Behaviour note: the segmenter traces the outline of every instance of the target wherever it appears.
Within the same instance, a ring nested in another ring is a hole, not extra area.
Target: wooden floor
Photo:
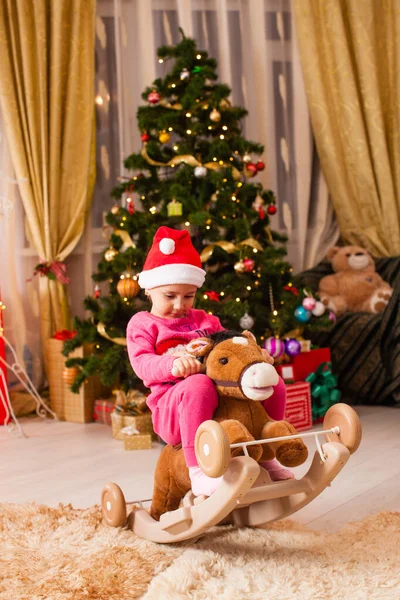
[[[102,486],[109,481],[114,481],[123,489],[127,500],[146,499],[151,497],[154,468],[161,448],[160,444],[154,444],[151,450],[125,451],[122,442],[112,439],[110,426],[93,423],[84,425],[62,422],[43,421],[38,418],[25,418],[20,421],[29,438],[19,438],[11,436],[4,427],[0,427],[0,502],[24,503],[33,501],[53,506],[59,503],[71,503],[75,508],[87,507],[99,502]],[[316,529],[336,530],[347,522],[361,519],[368,515],[384,510],[400,511],[400,410],[383,407],[357,407],[363,427],[363,440],[360,447],[334,481],[318,498],[294,515],[292,519]],[[308,467],[311,457],[306,464],[294,470],[296,477],[302,476]],[[315,450],[313,438],[305,438],[312,457]]]

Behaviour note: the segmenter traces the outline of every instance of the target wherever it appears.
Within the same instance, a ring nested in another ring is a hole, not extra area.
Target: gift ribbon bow
[[[65,285],[70,283],[70,278],[66,274],[66,264],[58,261],[49,262],[43,261],[36,266],[34,271],[34,275],[46,276],[50,279],[58,279],[61,283]]]
[[[332,372],[331,368],[332,366],[330,362],[322,362],[316,370],[317,371],[310,373],[305,380],[311,384],[311,395],[314,401],[312,407],[313,418],[316,419],[324,416],[329,407],[339,401],[341,395],[340,391],[336,389],[337,385],[337,377]]]
[[[65,330],[59,330],[54,333],[53,338],[58,340],[65,341],[73,338],[77,335],[77,331],[75,330],[72,331],[64,329]]]

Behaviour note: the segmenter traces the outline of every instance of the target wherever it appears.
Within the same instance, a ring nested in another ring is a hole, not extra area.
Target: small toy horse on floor
[[[273,387],[277,385],[279,380],[277,372],[263,357],[260,349],[251,333],[247,332],[240,333],[224,331],[203,338],[199,338],[189,343],[186,348],[187,353],[205,362],[205,372],[215,383],[219,399],[219,404],[213,419],[220,423],[226,434],[230,444],[293,435],[297,433],[296,429],[287,421],[275,421],[270,419],[262,403],[273,394]],[[156,467],[153,496],[150,514],[157,521],[163,513],[177,509],[182,499],[191,488],[189,476],[182,448],[168,445],[162,451]],[[304,463],[308,455],[307,447],[300,438],[273,442],[264,445],[256,444],[248,446],[248,455],[258,462],[270,460],[276,457],[281,464],[287,467],[294,467]],[[232,457],[243,454],[243,447],[236,447],[231,450]]]

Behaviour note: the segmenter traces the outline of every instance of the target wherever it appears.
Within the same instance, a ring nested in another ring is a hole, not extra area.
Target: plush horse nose
[[[243,371],[240,382],[243,393],[250,399],[259,401],[266,399],[272,395],[274,386],[278,385],[279,379],[278,374],[273,366],[264,362],[259,362],[249,366]]]

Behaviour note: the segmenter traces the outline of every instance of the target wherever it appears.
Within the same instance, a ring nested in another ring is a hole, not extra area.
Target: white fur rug
[[[164,571],[153,579],[143,600],[177,600],[189,598],[193,600],[307,600],[333,599],[342,600],[400,600],[400,513],[385,512],[348,526],[339,532],[330,534],[315,532],[289,521],[272,524],[264,529],[249,529],[215,528],[196,544],[186,550]]]
[[[264,529],[246,529],[236,530],[231,527],[214,527],[200,541],[168,546],[155,544],[136,538],[131,531],[112,529],[102,522],[100,508],[96,506],[85,510],[75,510],[70,505],[53,508],[32,504],[26,505],[2,504],[0,508],[0,600],[127,600],[140,597],[144,600],[225,600],[318,600],[322,599],[355,600],[400,600],[400,513],[384,512],[348,526],[338,533],[319,533],[289,521],[272,524]]]

